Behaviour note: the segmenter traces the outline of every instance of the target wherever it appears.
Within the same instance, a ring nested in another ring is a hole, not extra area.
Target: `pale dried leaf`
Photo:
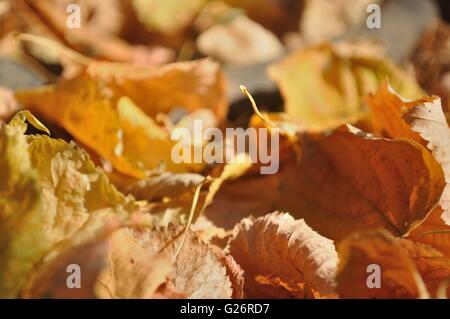
[[[232,294],[231,283],[225,268],[220,260],[220,257],[209,248],[206,244],[199,241],[193,233],[189,231],[181,251],[173,262],[173,267],[168,275],[168,279],[173,282],[176,291],[185,294],[189,298],[231,298]],[[120,236],[126,240],[134,241],[136,245],[147,251],[146,253],[160,256],[163,258],[173,259],[176,251],[181,242],[183,230],[181,227],[174,227],[171,225],[165,229],[135,228],[124,228],[113,234],[113,236]]]
[[[278,57],[282,53],[283,49],[282,45],[275,35],[255,22],[244,16],[239,16],[227,23],[214,25],[199,36],[197,40],[197,46],[202,53],[216,58],[226,63],[237,64],[250,64],[266,62],[270,61]]]

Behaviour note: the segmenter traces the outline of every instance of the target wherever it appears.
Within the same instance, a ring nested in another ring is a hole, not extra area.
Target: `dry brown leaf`
[[[96,295],[100,298],[110,298],[114,299],[121,298],[138,298],[147,299],[152,297],[160,286],[166,282],[168,276],[172,269],[171,260],[166,256],[159,256],[149,249],[142,247],[138,241],[128,235],[126,231],[119,230],[111,236],[107,267],[99,274],[95,288]]]
[[[366,100],[371,112],[371,129],[377,134],[392,138],[405,137],[413,139],[419,143],[428,147],[438,161],[442,166],[445,174],[446,182],[448,179],[448,172],[446,161],[446,145],[449,134],[443,111],[442,111],[438,97],[427,97],[414,101],[406,101],[399,96],[386,82],[376,93],[367,97]],[[433,246],[448,256],[450,256],[450,226],[445,224],[441,216],[444,212],[441,207],[437,207],[432,210],[427,218],[416,228],[407,237],[413,241],[425,243]],[[444,190],[440,201],[443,207],[447,207],[447,196]]]
[[[251,163],[245,154],[240,154],[235,160],[221,166],[217,166],[210,176],[204,177],[197,174],[168,174],[164,173],[153,177],[147,178],[138,182],[143,187],[131,188],[132,194],[150,202],[142,209],[146,212],[151,214],[155,217],[158,224],[165,225],[173,220],[177,220],[184,224],[191,219],[193,223],[201,216],[207,206],[211,204],[217,192],[225,181],[235,179],[242,175],[251,167]],[[223,233],[223,229],[217,228],[210,224],[204,224],[205,228],[197,224],[196,231],[203,231],[202,238],[207,239]],[[190,216],[193,200],[195,204],[192,217]],[[195,194],[199,188],[199,198],[194,201]]]
[[[231,282],[227,275],[226,270],[221,261],[219,256],[215,253],[205,244],[199,241],[193,233],[189,231],[185,242],[178,256],[174,259],[178,246],[181,244],[183,228],[170,226],[169,228],[159,230],[144,228],[125,228],[118,231],[112,236],[122,236],[127,240],[135,241],[138,245],[144,249],[148,249],[150,253],[157,254],[164,258],[169,258],[175,264],[168,276],[169,280],[173,281],[176,291],[186,294],[188,298],[230,298],[232,294]]]
[[[257,219],[251,218],[244,219],[235,227],[235,234],[229,245],[230,253],[244,270],[245,278],[244,288],[247,297],[282,297],[289,296],[299,298],[305,297],[309,292],[314,290],[323,296],[333,293],[334,289],[334,278],[338,260],[334,245],[332,241],[321,236],[310,228],[303,220],[296,220],[288,214],[276,212]],[[267,291],[256,280],[257,276],[275,276],[284,282],[294,285],[306,284],[304,290],[300,292],[298,291],[291,295],[291,291],[280,285],[267,295]]]
[[[123,96],[128,96],[147,114],[154,117],[159,113],[168,113],[176,108],[181,108],[188,112],[192,112],[199,109],[210,109],[220,123],[225,117],[227,112],[227,107],[225,87],[225,79],[218,63],[208,59],[201,59],[192,61],[167,64],[158,68],[152,68],[144,69],[135,67],[119,66],[112,64],[97,63],[91,65],[86,72],[98,80],[111,84],[113,91]]]
[[[38,129],[49,132],[42,124],[26,110],[17,114],[8,125],[0,125],[0,161],[2,168],[0,172],[0,256],[0,296],[9,298],[16,297],[37,263],[45,256],[53,251],[82,242],[96,235],[105,225],[127,219],[130,214],[135,211],[137,207],[133,198],[125,196],[117,191],[107,178],[105,173],[95,166],[90,160],[87,154],[74,144],[54,139],[44,135],[24,135],[27,128],[26,119]]]
[[[94,289],[97,279],[99,273],[107,264],[108,242],[101,237],[103,236],[98,236],[94,241],[85,243],[62,252],[60,255],[54,256],[54,259],[43,264],[33,274],[22,291],[21,296],[24,298],[50,298],[54,299],[61,298],[71,299],[92,298],[96,297]],[[80,289],[68,289],[67,284],[68,274],[67,270],[69,265],[79,265],[81,272],[81,285]]]
[[[426,244],[430,245],[438,250],[444,254],[448,257],[450,257],[450,226],[445,224],[441,216],[443,212],[442,208],[439,206],[433,210],[421,224],[410,232],[406,237],[412,241]]]
[[[139,226],[122,227],[109,234],[107,238],[98,237],[84,245],[77,246],[48,260],[46,264],[41,266],[25,292],[25,296],[34,298],[46,296],[50,296],[58,298],[70,296],[105,298],[230,298],[234,291],[239,292],[239,286],[233,288],[231,282],[239,285],[239,273],[236,267],[229,258],[225,261],[207,245],[199,241],[191,230],[180,253],[175,257],[175,253],[181,241],[182,228],[171,225],[167,228],[159,228]],[[85,273],[84,277],[86,286],[76,294],[70,291],[65,284],[67,276],[66,268],[68,264],[79,264]]]
[[[25,93],[17,93],[18,100],[28,108],[41,115],[46,119],[63,127],[83,144],[94,150],[102,157],[110,161],[118,171],[135,177],[145,177],[145,169],[151,169],[159,165],[160,161],[166,159],[170,156],[171,143],[168,134],[156,125],[151,119],[142,115],[140,110],[128,99],[122,99],[118,101],[112,101],[99,84],[86,78],[81,78],[62,83],[57,88],[51,87],[43,88]],[[152,145],[156,154],[163,157],[150,157],[148,153],[140,152],[135,148],[140,146],[139,142],[145,146]],[[148,125],[144,130],[142,120]],[[146,161],[146,167],[138,162]],[[126,140],[131,141],[131,145],[126,145]],[[141,123],[135,123],[139,119]]]
[[[450,129],[447,123],[441,104],[440,98],[435,96],[427,97],[414,101],[406,101],[388,86],[388,84],[384,84],[375,95],[368,96],[366,100],[371,110],[372,128],[375,133],[386,136],[390,138],[410,138],[428,147],[437,161],[442,167],[445,177],[446,185],[439,203],[444,211],[442,215],[443,220],[450,225],[450,213],[448,210],[450,207],[450,188],[449,184],[450,178]]]
[[[417,243],[404,239],[396,239],[397,242],[407,251],[408,255],[414,262],[424,282],[431,297],[433,298],[437,297],[437,291],[442,284],[450,278],[450,258],[445,256],[439,251],[428,245]],[[450,290],[447,291],[446,297],[450,298]]]
[[[167,276],[172,268],[171,262],[165,258],[151,254],[147,250],[140,247],[134,242],[118,236],[107,238],[104,234],[87,243],[69,249],[47,261],[41,266],[28,283],[21,295],[26,298],[144,298],[184,298],[185,296],[174,291],[167,280]],[[70,264],[80,266],[81,274],[81,289],[68,289],[67,285],[68,275],[67,268]]]
[[[259,289],[262,293],[262,295],[272,296],[278,292],[282,287],[286,292],[283,291],[285,298],[292,298],[293,295],[296,298],[320,298],[320,296],[317,292],[313,291],[308,291],[309,295],[305,295],[305,283],[300,283],[286,282],[279,278],[271,275],[267,276],[257,275],[254,281],[259,285],[260,285]],[[284,296],[281,292],[274,297],[278,298]]]
[[[242,299],[244,296],[244,272],[240,266],[236,262],[234,258],[230,255],[224,255],[221,259],[226,268],[228,277],[230,279],[233,291],[232,298],[235,299]]]
[[[175,164],[171,157],[171,150],[176,141],[171,141],[169,132],[158,126],[153,119],[159,113],[167,113],[177,107],[192,111],[202,108],[212,109],[219,119],[223,117],[226,109],[222,84],[223,79],[217,64],[207,60],[183,63],[166,66],[160,69],[144,70],[122,65],[110,64],[92,64],[84,74],[69,80],[62,80],[55,86],[18,92],[16,96],[21,103],[50,121],[62,126],[77,139],[111,162],[119,172],[142,179],[148,170],[155,169],[163,162],[167,170],[177,172],[196,171],[203,167],[198,164]],[[133,103],[138,103],[142,111]]]
[[[145,200],[150,202],[157,201],[167,198],[176,198],[188,192],[192,193],[199,184],[205,179],[203,175],[191,173],[182,173],[176,174],[168,172],[163,172],[163,173],[148,177],[141,180],[131,179],[127,179],[123,177],[116,178],[112,178],[113,183],[117,181],[118,187],[122,192],[132,194],[138,199]]]
[[[343,241],[338,249],[340,261],[338,280],[338,289],[341,298],[420,298],[435,297],[438,287],[450,277],[450,259],[430,246],[394,237],[384,230],[366,232],[353,235]],[[377,275],[369,265],[379,266],[380,284],[379,288],[370,288],[372,281],[370,274]]]
[[[337,277],[339,296],[342,298],[412,298],[427,297],[427,293],[422,279],[414,263],[409,257],[407,253],[395,240],[388,232],[380,230],[381,231],[372,231],[365,233],[353,235],[343,241],[338,247],[339,259],[339,272]],[[381,275],[381,284],[380,288],[369,288],[371,281],[370,276],[373,270],[368,271],[369,265],[376,265],[380,267]]]
[[[309,225],[323,236],[338,241],[353,232],[379,227],[386,228],[398,235],[405,234],[423,220],[438,201],[444,187],[444,177],[440,166],[428,151],[422,146],[413,141],[403,139],[389,140],[374,137],[347,125],[329,134],[305,135],[299,137],[300,154],[292,151],[281,164],[278,174],[262,176],[246,175],[235,181],[223,185],[212,204],[208,208],[205,213],[208,218],[218,226],[228,229],[245,216],[253,214],[265,214],[274,210],[288,211],[296,218],[304,218]]]

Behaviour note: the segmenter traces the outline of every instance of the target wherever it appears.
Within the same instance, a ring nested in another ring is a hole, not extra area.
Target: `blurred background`
[[[203,57],[211,57],[221,63],[228,79],[228,96],[230,107],[228,118],[238,124],[245,123],[252,111],[240,106],[247,101],[239,91],[239,84],[244,83],[254,95],[261,109],[276,111],[282,110],[282,100],[276,86],[266,73],[267,66],[297,49],[326,41],[335,41],[357,39],[374,39],[384,45],[387,54],[398,64],[414,73],[420,85],[430,94],[439,94],[446,105],[450,95],[450,2],[446,0],[220,0],[45,0],[0,0],[0,86],[7,89],[27,88],[57,81],[59,76],[69,78],[79,71],[78,61],[85,57],[114,62],[125,62],[144,67],[155,67],[173,62],[193,60]],[[367,10],[369,4],[378,4],[381,9],[381,28],[368,29],[367,20],[372,13]],[[79,5],[80,22],[77,26],[76,12],[68,9],[71,4]]]

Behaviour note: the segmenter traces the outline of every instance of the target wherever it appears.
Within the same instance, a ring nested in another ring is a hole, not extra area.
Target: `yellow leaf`
[[[77,246],[54,258],[40,267],[38,275],[34,276],[26,291],[26,297],[36,298],[47,296],[58,298],[74,296],[74,292],[66,286],[67,275],[66,268],[68,263],[78,262],[83,265],[84,277],[88,277],[81,291],[75,294],[78,298],[162,298],[166,297],[207,298],[230,298],[233,292],[226,265],[221,256],[215,252],[206,244],[200,241],[193,232],[189,230],[185,246],[174,259],[176,249],[180,243],[184,228],[171,224],[166,228],[143,226],[136,225],[120,227],[112,231],[105,237],[97,237],[87,243]],[[160,291],[161,285],[170,284],[173,291],[168,295]]]
[[[412,77],[397,67],[389,60],[383,57],[377,52],[372,52],[364,47],[364,43],[355,45],[355,49],[348,43],[333,44],[324,44],[301,49],[269,68],[269,74],[278,84],[285,101],[285,111],[296,119],[302,121],[311,130],[331,129],[347,123],[353,124],[361,120],[367,115],[367,111],[363,104],[362,98],[367,94],[376,90],[381,83],[387,78],[399,92],[409,98],[418,98],[424,93]]]
[[[205,0],[175,0],[170,1],[158,0],[132,0],[132,4],[140,21],[146,25],[149,30],[154,30],[166,34],[172,34],[181,31],[192,21],[195,16],[201,9],[207,1]]]
[[[72,243],[88,238],[110,220],[123,219],[136,209],[133,199],[122,195],[109,182],[104,172],[95,167],[85,152],[81,150],[73,143],[69,144],[61,140],[54,140],[47,136],[25,136],[26,124],[24,123],[25,117],[32,119],[30,123],[40,123],[25,113],[20,114],[11,120],[11,124],[2,126],[0,134],[0,160],[3,168],[0,174],[0,231],[1,235],[0,254],[0,297],[15,297],[26,281],[35,264],[57,246],[66,246],[65,241],[70,238]]]
[[[156,125],[152,118],[161,113],[167,113],[177,108],[183,108],[189,112],[204,108],[213,110],[218,119],[223,118],[226,111],[223,87],[223,77],[216,63],[205,60],[163,66],[159,69],[137,69],[131,66],[108,63],[92,63],[84,74],[69,80],[62,80],[55,86],[16,92],[19,101],[32,111],[40,114],[45,118],[63,127],[78,140],[112,163],[115,169],[124,174],[138,178],[143,178],[149,170],[153,170],[163,163],[168,171],[179,172],[198,171],[203,165],[177,164],[172,162],[170,152],[174,143],[170,138],[169,132]]]

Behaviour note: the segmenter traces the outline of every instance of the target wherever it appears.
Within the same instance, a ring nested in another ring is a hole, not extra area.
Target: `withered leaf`
[[[90,160],[87,154],[74,144],[40,135],[32,136],[23,135],[26,129],[25,118],[39,129],[47,129],[29,113],[23,112],[15,116],[8,125],[2,125],[0,129],[0,160],[2,167],[0,174],[0,226],[1,232],[0,257],[0,295],[4,297],[16,297],[36,263],[58,246],[64,246],[69,238],[73,244],[87,238],[96,233],[110,221],[126,219],[128,215],[136,209],[134,200],[119,193],[109,181],[105,173],[96,167]]]
[[[334,278],[337,265],[337,255],[333,242],[326,238],[321,236],[309,227],[304,220],[296,220],[288,214],[276,212],[257,219],[251,217],[242,220],[235,228],[235,234],[229,245],[230,253],[244,270],[245,278],[244,289],[247,297],[284,297],[288,296],[302,298],[308,295],[310,289],[316,291],[322,296],[334,293]],[[280,285],[269,292],[256,280],[258,276],[276,276],[284,282],[294,285],[305,284],[305,288],[301,293],[297,291],[293,294],[282,285]]]
[[[448,257],[450,257],[450,226],[445,223],[441,216],[443,213],[442,207],[438,206],[434,209],[433,209],[423,222],[417,227],[412,230],[406,237],[412,241],[427,244],[435,248],[444,254]]]
[[[83,270],[89,281],[85,281],[85,287],[74,297],[95,298],[229,298],[234,294],[239,295],[239,284],[240,278],[239,269],[230,258],[216,253],[206,244],[198,240],[194,233],[190,231],[182,249],[178,255],[174,255],[181,240],[180,234],[184,231],[182,227],[171,225],[166,228],[156,228],[152,226],[142,226],[136,225],[117,228],[105,236],[99,236],[84,244],[69,249],[44,263],[33,278],[24,295],[33,298],[47,296],[58,298],[72,294],[65,284],[67,275],[65,267],[69,264],[76,264],[83,265]],[[98,257],[84,260],[85,257],[94,257]]]
[[[445,176],[446,185],[439,203],[442,207],[444,211],[442,217],[447,224],[450,224],[450,214],[448,210],[450,207],[450,186],[448,185],[450,178],[450,129],[447,123],[441,104],[440,98],[436,96],[428,97],[413,101],[406,101],[385,83],[374,95],[369,95],[366,100],[371,110],[371,121],[373,131],[378,134],[386,136],[390,138],[399,138],[403,137],[412,139],[428,147],[437,161],[441,166]]]
[[[383,230],[374,230],[369,232],[352,235],[341,243],[338,250],[340,262],[337,280],[339,293],[341,298],[422,298],[435,297],[438,287],[450,277],[450,259],[430,246],[395,237]],[[372,287],[377,283],[377,288]],[[375,278],[379,277],[379,283]]]
[[[236,262],[234,258],[230,255],[222,256],[222,261],[226,268],[233,290],[232,299],[242,299],[244,295],[244,272],[240,266]]]
[[[230,228],[244,216],[252,214],[265,214],[275,209],[288,211],[296,218],[304,218],[307,223],[322,235],[338,241],[353,232],[379,227],[384,227],[399,235],[405,234],[423,220],[438,201],[444,187],[444,178],[441,167],[429,152],[422,146],[414,141],[403,139],[391,140],[373,137],[350,126],[345,126],[329,134],[305,134],[299,137],[299,153],[291,150],[280,164],[280,171],[276,174],[263,176],[257,175],[247,175],[233,182],[225,183],[217,195],[215,200],[206,211],[206,216],[220,227]]]
[[[111,162],[117,171],[134,177],[143,178],[148,170],[156,169],[163,161],[167,170],[177,172],[196,171],[202,165],[174,164],[171,158],[171,149],[175,142],[170,140],[169,133],[155,123],[153,119],[159,113],[167,113],[178,106],[189,111],[204,108],[213,110],[219,119],[224,116],[225,106],[222,84],[223,79],[217,65],[207,60],[193,62],[180,63],[153,70],[146,70],[111,64],[101,64],[91,65],[84,74],[70,80],[62,80],[55,86],[18,92],[16,96],[22,104],[51,121],[62,126],[78,140],[92,149]]]
[[[407,251],[408,255],[414,262],[427,288],[428,292],[432,298],[437,297],[437,291],[442,284],[450,278],[450,258],[444,255],[439,251],[428,245],[414,242],[404,239],[397,239],[395,240]],[[446,297],[450,298],[450,290],[447,291]]]
[[[362,100],[365,95],[376,90],[379,84],[387,78],[391,81],[392,85],[403,95],[409,98],[418,98],[424,94],[413,77],[397,67],[388,59],[383,57],[379,50],[365,43],[358,43],[354,44],[345,42],[336,44],[322,44],[301,49],[269,68],[269,75],[277,82],[285,101],[285,111],[308,126],[309,130],[318,130],[334,128],[347,123],[354,124],[365,117],[367,113]]]
[[[208,246],[197,239],[194,233],[189,232],[180,253],[176,256],[176,252],[181,242],[182,227],[169,226],[167,229],[154,230],[148,229],[123,229],[112,236],[117,236],[121,233],[130,240],[136,241],[143,248],[147,249],[152,253],[171,260],[175,264],[168,276],[169,280],[173,281],[176,291],[186,294],[190,298],[230,298],[232,294],[231,283],[226,273],[226,270],[221,261],[219,256],[211,250]]]
[[[406,251],[395,241],[394,237],[387,232],[382,230],[353,235],[345,240],[338,246],[339,260],[339,272],[337,278],[339,294],[341,298],[411,298],[428,297],[423,281],[414,263],[409,257]],[[372,283],[369,275],[374,272],[378,265],[381,284],[375,289],[371,288]],[[373,268],[367,269],[371,265],[376,265]]]

